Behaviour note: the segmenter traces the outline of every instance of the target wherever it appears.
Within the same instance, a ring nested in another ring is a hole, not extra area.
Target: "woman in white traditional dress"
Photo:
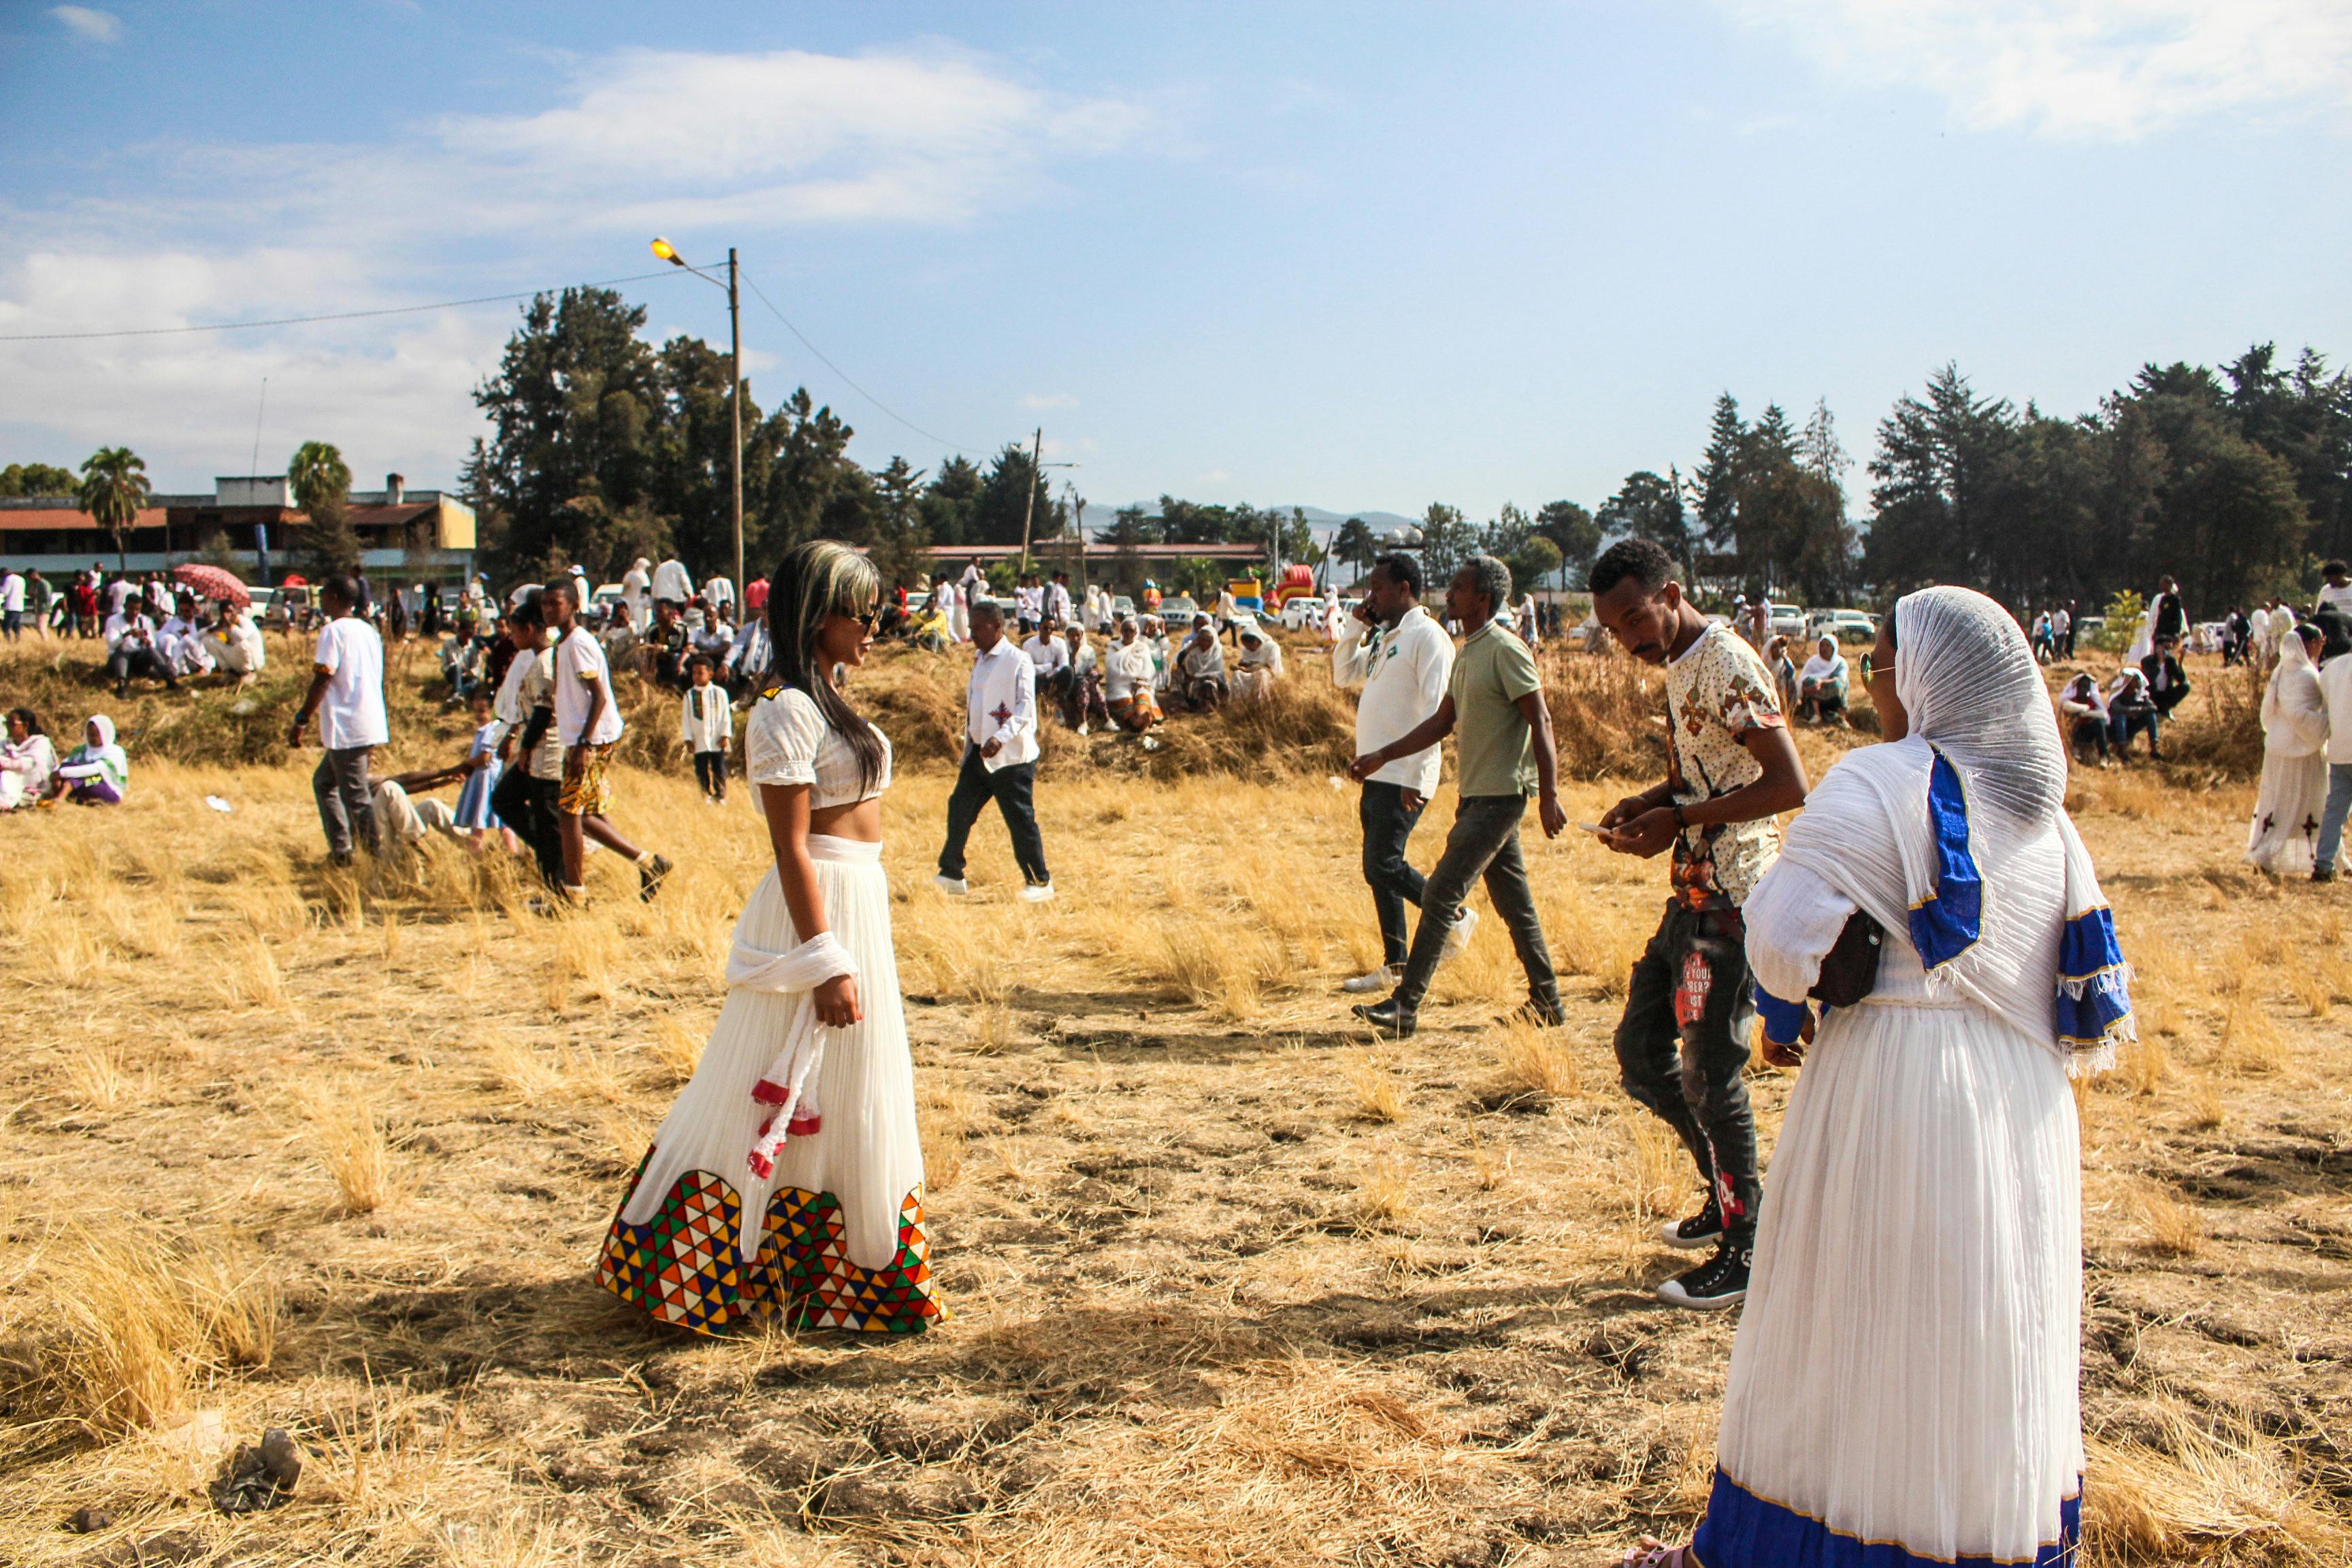
[[[2328,770],[2324,750],[2329,736],[2328,710],[2314,659],[2324,639],[2317,626],[2306,625],[2284,637],[2278,663],[2266,686],[2260,711],[2264,731],[2264,763],[2245,857],[2247,862],[2274,876],[2303,876],[2314,868],[2320,816],[2327,794]]]
[[[58,763],[54,747],[32,710],[21,707],[9,710],[6,716],[6,742],[0,745],[0,811],[11,811],[31,806],[41,799]]]
[[[891,781],[888,741],[840,695],[835,672],[862,663],[873,639],[881,585],[873,566],[843,544],[817,540],[789,552],[772,577],[766,610],[776,668],[746,723],[746,777],[757,791],[774,858],[735,928],[726,1001],[694,1076],[660,1130],[607,1235],[598,1280],[661,1321],[710,1334],[776,1312],[792,1326],[896,1332],[920,1331],[943,1315],[930,1289],[913,1078],[890,928],[889,892],[881,863],[881,795]]]
[[[2023,633],[1994,602],[1964,588],[1935,588],[1904,597],[1882,626],[1870,683],[1888,743],[1854,751],[1825,774],[1744,910],[1759,1008],[1776,1060],[1804,1060],[1766,1181],[1754,1271],[1733,1352],[1708,1512],[1691,1548],[1628,1559],[1717,1568],[2053,1564],[2074,1560],[2084,1458],[2078,1398],[2081,1277],[2079,1141],[2069,1076],[2103,1066],[2131,1026],[2126,973],[2090,860],[2063,808],[2067,763]],[[1881,928],[1877,973],[1864,1000],[1813,1022],[1805,1000],[1857,912]]]

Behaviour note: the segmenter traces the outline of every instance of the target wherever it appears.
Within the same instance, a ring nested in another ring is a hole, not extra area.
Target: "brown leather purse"
[[[1875,985],[1885,932],[1878,921],[1865,912],[1857,909],[1845,923],[1835,943],[1822,961],[1817,979],[1808,995],[1833,1007],[1853,1006],[1868,996]]]

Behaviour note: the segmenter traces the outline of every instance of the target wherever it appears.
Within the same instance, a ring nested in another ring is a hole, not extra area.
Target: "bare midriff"
[[[877,796],[861,802],[814,808],[810,813],[808,830],[812,835],[822,835],[866,843],[878,843],[882,838],[881,799]]]

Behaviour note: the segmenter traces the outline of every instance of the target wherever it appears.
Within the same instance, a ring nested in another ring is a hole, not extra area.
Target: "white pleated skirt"
[[[2319,817],[2325,806],[2328,783],[2328,766],[2323,752],[2295,758],[2266,752],[2245,858],[2249,864],[2281,877],[2307,875],[2315,866]]]
[[[770,1310],[787,1310],[797,1325],[906,1331],[936,1321],[921,1212],[923,1171],[911,1062],[890,929],[889,894],[877,845],[812,834],[808,841],[829,926],[857,964],[862,1021],[845,1029],[824,1028],[824,1056],[813,1073],[820,1130],[787,1140],[766,1177],[754,1173],[747,1156],[774,1107],[753,1099],[752,1090],[813,1003],[812,994],[731,988],[694,1074],[660,1129],[609,1231],[598,1279],[665,1321],[709,1332]],[[786,952],[801,943],[772,868],[756,887],[735,930],[739,942],[764,952]]]
[[[2081,1283],[2079,1133],[2070,1085],[2058,1055],[1974,1005],[1871,1002],[1827,1018],[1794,1090],[1767,1178],[1752,1276],[1731,1358],[1714,1497],[1694,1548],[1705,1568],[2058,1563],[2078,1537],[2083,1450],[2078,1397]]]

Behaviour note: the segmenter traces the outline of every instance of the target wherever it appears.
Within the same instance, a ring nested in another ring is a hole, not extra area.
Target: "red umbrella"
[[[200,563],[182,563],[172,570],[175,580],[194,590],[203,598],[219,601],[245,607],[250,605],[250,594],[246,586],[235,574],[219,567]]]
[[[281,581],[280,586],[308,586],[308,579],[301,574],[298,573],[287,574]]]

